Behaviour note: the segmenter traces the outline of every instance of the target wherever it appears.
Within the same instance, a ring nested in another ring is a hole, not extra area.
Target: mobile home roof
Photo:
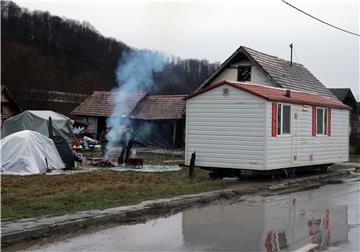
[[[225,84],[244,91],[250,93],[267,100],[281,102],[318,106],[322,106],[335,108],[342,109],[351,110],[351,108],[339,101],[333,100],[320,95],[308,92],[299,91],[280,88],[271,87],[260,85],[252,84],[248,84],[242,83],[225,80],[198,91],[191,94],[184,99],[189,99]]]

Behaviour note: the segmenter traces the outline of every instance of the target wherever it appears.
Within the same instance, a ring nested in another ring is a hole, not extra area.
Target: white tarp
[[[48,127],[48,123],[49,117],[51,117],[54,130],[54,135],[63,136],[70,145],[74,140],[73,125],[73,121],[69,118],[61,114],[52,111],[46,110],[28,110],[23,112],[4,121],[1,131],[2,138],[19,131],[25,130],[29,130],[38,132],[45,136],[49,137]]]
[[[129,168],[124,166],[120,166],[111,168],[108,169],[115,171],[123,171],[121,172],[127,171],[146,172],[164,172],[177,171],[181,170],[181,167],[178,165],[144,165],[143,168]]]
[[[47,169],[51,170],[58,169],[64,169],[65,167],[54,143],[51,139],[39,133],[33,131],[25,130],[10,135],[4,138],[0,142],[1,164],[1,171],[3,174],[26,175],[45,173]]]

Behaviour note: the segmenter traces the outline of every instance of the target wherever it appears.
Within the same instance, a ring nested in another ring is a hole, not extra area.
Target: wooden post
[[[193,152],[191,156],[190,165],[188,174],[188,178],[192,178],[193,176],[193,170],[195,165],[196,153],[197,152]]]
[[[53,118],[49,117],[48,122],[48,130],[49,136],[50,138],[54,136],[53,128],[52,119]]]
[[[175,148],[176,145],[176,136],[177,126],[177,122],[175,119],[173,122],[173,136],[172,143]]]

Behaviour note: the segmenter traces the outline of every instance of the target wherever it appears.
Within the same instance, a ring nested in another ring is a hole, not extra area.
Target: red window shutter
[[[316,136],[316,106],[313,106],[312,109],[312,136]]]
[[[278,103],[274,102],[272,104],[272,136],[275,137],[277,136],[277,104]]]
[[[330,136],[331,136],[331,109],[329,106],[328,110],[328,114],[327,118],[328,120],[327,125],[328,125],[327,129],[328,129],[327,135]]]

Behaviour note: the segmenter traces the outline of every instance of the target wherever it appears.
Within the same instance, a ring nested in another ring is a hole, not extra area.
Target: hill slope
[[[51,15],[47,12],[36,11],[30,12],[9,1],[1,1],[1,26],[2,30],[1,37],[2,69],[1,67],[2,84],[6,84],[24,109],[45,106],[46,96],[37,101],[29,95],[29,90],[56,91],[85,94],[89,94],[94,90],[110,90],[117,85],[114,71],[124,51],[135,50],[127,45],[112,38],[106,38],[96,31],[89,23],[66,19]],[[162,72],[156,75],[157,93],[162,94],[182,94],[191,92],[208,76],[218,67],[218,63],[212,64],[205,60],[183,59],[175,57],[169,57],[168,63]],[[70,110],[77,105],[73,104],[66,110]]]

